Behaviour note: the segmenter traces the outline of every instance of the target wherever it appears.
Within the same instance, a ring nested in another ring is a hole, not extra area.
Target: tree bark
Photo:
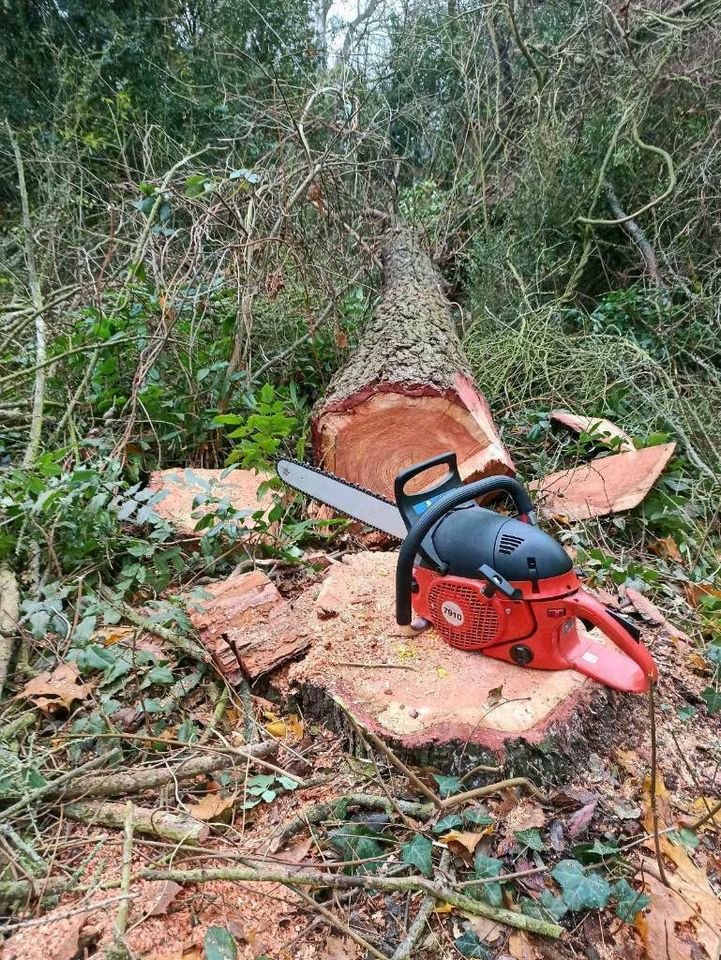
[[[356,350],[332,381],[327,394],[313,412],[313,444],[316,461],[331,472],[392,498],[394,476],[402,469],[431,456],[451,450],[457,452],[461,476],[467,481],[493,474],[513,474],[513,464],[494,425],[487,402],[476,387],[461,346],[450,305],[443,292],[441,277],[411,228],[399,223],[390,228],[382,253],[383,285],[381,301]],[[430,474],[421,479],[426,484],[437,478]]]

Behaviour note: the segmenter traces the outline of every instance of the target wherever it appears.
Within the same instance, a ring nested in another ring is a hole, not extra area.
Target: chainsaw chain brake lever
[[[522,598],[522,593],[518,588],[514,588],[504,577],[488,565],[484,563],[479,569],[479,573],[483,579],[487,581],[488,585],[486,589],[489,596],[496,590],[508,599],[513,600],[518,600]]]

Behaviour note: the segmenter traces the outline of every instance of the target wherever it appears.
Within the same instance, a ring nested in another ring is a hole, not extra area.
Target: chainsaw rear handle
[[[644,645],[638,640],[614,617],[610,611],[593,596],[582,589],[575,594],[565,598],[563,602],[569,612],[577,618],[598,628],[625,656],[626,662],[622,666],[617,659],[613,677],[608,675],[608,667],[603,660],[603,648],[599,649],[600,657],[598,666],[594,667],[595,661],[587,656],[577,658],[572,655],[568,658],[575,668],[607,685],[625,692],[645,692],[650,682],[654,682],[658,676],[658,669],[651,655]]]
[[[507,492],[511,497],[520,515],[533,525],[537,522],[533,504],[527,491],[517,480],[504,476],[496,476],[482,479],[450,491],[428,507],[413,524],[401,546],[396,569],[396,621],[400,626],[410,625],[412,617],[413,565],[423,540],[435,524],[447,513],[462,504],[494,492]]]

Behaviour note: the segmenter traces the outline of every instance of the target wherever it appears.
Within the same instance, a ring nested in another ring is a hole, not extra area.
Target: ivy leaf
[[[484,808],[479,806],[480,807],[473,807],[463,811],[462,817],[464,823],[469,823],[481,826],[487,826],[493,823],[493,819]]]
[[[520,901],[521,910],[525,915],[548,921],[549,920],[558,921],[564,917],[569,909],[561,898],[553,895],[549,890],[544,890],[538,900],[533,900],[523,896]]]
[[[501,884],[497,882],[491,882],[469,887],[467,891],[467,895],[483,900],[493,906],[501,906],[503,902]],[[502,860],[485,856],[479,853],[474,857],[475,878],[486,880],[499,876],[502,868]]]
[[[721,712],[721,692],[709,686],[704,689],[701,693],[701,697],[705,701],[708,713],[711,715],[715,715]]]
[[[204,940],[204,950],[205,960],[237,960],[237,946],[234,938],[227,928],[216,926],[210,926],[207,931]]]
[[[460,792],[462,787],[461,781],[458,777],[438,775],[434,774],[434,778],[437,782],[441,798],[444,799],[452,795]]]
[[[149,671],[146,678],[149,684],[171,684],[174,682],[175,678],[171,670],[165,666],[156,666]]]
[[[470,958],[478,958],[478,960],[490,960],[492,955],[490,950],[480,939],[476,933],[467,928],[462,935],[454,940],[454,946],[463,957]]]
[[[424,876],[429,877],[432,875],[432,844],[430,840],[426,838],[421,834],[417,832],[412,840],[402,845],[401,849],[403,862],[416,867]]]
[[[514,835],[519,842],[524,846],[532,850],[539,852],[545,850],[545,845],[542,839],[538,828],[530,828],[524,830],[516,831]]]
[[[612,885],[611,892],[617,901],[616,915],[626,923],[633,924],[638,913],[650,904],[651,899],[648,895],[635,891],[625,878],[619,880]]]
[[[436,834],[442,834],[459,827],[463,827],[464,821],[462,816],[458,814],[448,814],[440,819],[432,828],[432,832]]]
[[[602,863],[606,860],[619,856],[621,852],[618,846],[614,843],[605,843],[597,839],[592,843],[582,843],[573,846],[571,850],[574,858],[584,865]]]
[[[361,824],[348,823],[330,836],[332,844],[341,851],[345,860],[370,860],[370,862],[347,868],[350,872],[365,873],[371,874],[377,871],[385,859],[383,847],[379,841],[384,836]]]
[[[610,895],[610,887],[605,878],[596,873],[586,873],[582,865],[576,860],[562,860],[552,869],[552,876],[561,886],[563,899],[568,908],[573,911],[577,911],[585,909],[602,909],[607,905]]]

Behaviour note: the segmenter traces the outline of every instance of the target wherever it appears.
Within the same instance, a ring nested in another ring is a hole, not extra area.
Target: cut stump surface
[[[457,650],[446,645],[432,629],[410,638],[403,635],[394,620],[394,591],[395,553],[361,553],[349,556],[343,563],[332,565],[313,603],[305,595],[296,605],[296,612],[312,634],[309,652],[305,659],[291,667],[289,676],[307,716],[348,730],[344,707],[362,727],[369,729],[402,753],[439,762],[462,753],[471,758],[489,754],[504,754],[512,762],[514,752],[548,748],[551,741],[561,753],[584,735],[598,708],[608,703],[609,691],[573,671],[546,672],[520,668],[476,653]]]

